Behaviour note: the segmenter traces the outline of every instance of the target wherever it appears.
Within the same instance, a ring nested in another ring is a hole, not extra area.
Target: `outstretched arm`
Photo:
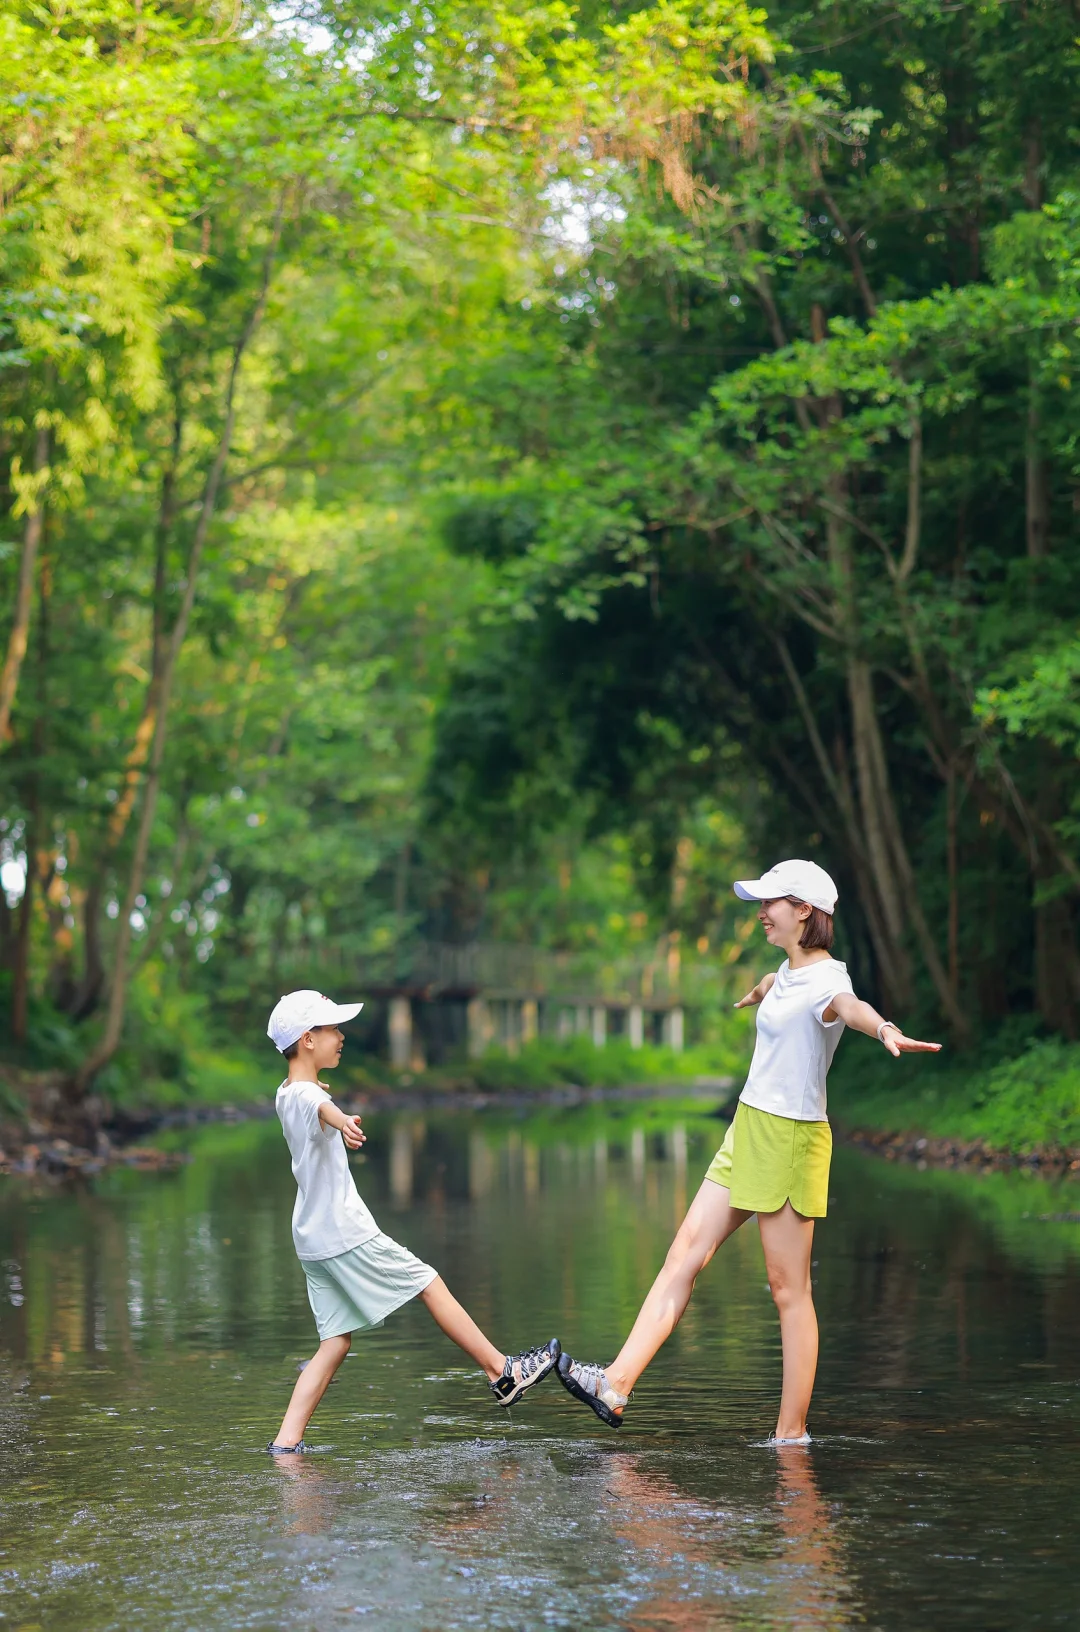
[[[894,1022],[887,1021],[868,1003],[849,993],[838,993],[822,1017],[826,1021],[841,1018],[849,1028],[877,1038],[890,1053],[896,1057],[905,1052],[936,1052],[941,1050],[941,1043],[924,1042],[908,1038]]]
[[[340,1130],[347,1148],[358,1149],[365,1143],[366,1137],[361,1128],[361,1117],[357,1115],[345,1115],[331,1100],[319,1103],[319,1120],[322,1125]]]
[[[735,1009],[759,1004],[769,992],[776,979],[775,972],[768,972],[754,988],[734,1004]]]

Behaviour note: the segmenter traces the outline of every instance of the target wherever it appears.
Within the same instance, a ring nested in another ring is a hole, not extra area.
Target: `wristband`
[[[877,1038],[880,1042],[884,1042],[883,1035],[884,1031],[888,1026],[899,1031],[902,1029],[896,1023],[889,1020],[883,1020],[879,1026],[876,1033]]]

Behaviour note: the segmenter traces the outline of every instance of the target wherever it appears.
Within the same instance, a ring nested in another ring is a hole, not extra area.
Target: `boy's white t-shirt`
[[[298,1259],[312,1261],[335,1257],[367,1241],[380,1232],[377,1224],[360,1196],[353,1180],[340,1131],[320,1123],[319,1106],[332,1096],[315,1082],[284,1082],[276,1093],[275,1107],[292,1157],[292,1169],[298,1188],[292,1219],[293,1239]]]
[[[840,1018],[827,1023],[821,1018],[836,994],[854,992],[845,964],[829,957],[793,970],[785,959],[768,994],[758,1006],[756,1015],[757,1037],[750,1071],[740,1098],[746,1104],[778,1116],[801,1121],[826,1120],[826,1078],[845,1024]]]

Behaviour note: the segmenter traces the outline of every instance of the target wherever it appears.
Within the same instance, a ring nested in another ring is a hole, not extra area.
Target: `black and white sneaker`
[[[629,1401],[629,1396],[623,1396],[612,1387],[603,1368],[596,1364],[581,1363],[563,1352],[557,1364],[558,1376],[563,1385],[572,1396],[588,1406],[607,1426],[617,1429],[622,1426],[622,1412]]]
[[[488,1384],[502,1407],[509,1407],[531,1388],[541,1381],[555,1368],[561,1353],[561,1346],[557,1338],[553,1338],[545,1346],[531,1349],[520,1354],[507,1356],[501,1376]]]

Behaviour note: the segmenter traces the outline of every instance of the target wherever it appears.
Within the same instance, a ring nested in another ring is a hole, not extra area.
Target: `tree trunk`
[[[849,659],[847,677],[854,761],[868,874],[868,887],[877,907],[889,954],[882,978],[892,1004],[899,1009],[909,1008],[912,996],[911,964],[904,943],[906,924],[905,904],[885,822],[885,805],[892,795],[883,781],[883,756],[879,752],[879,732],[869,664],[859,658]]]
[[[1036,1008],[1047,1026],[1074,1040],[1078,1034],[1078,995],[1080,991],[1080,956],[1078,952],[1074,894],[1062,892],[1062,874],[1050,849],[1041,843],[1032,871],[1034,930],[1034,975]],[[1037,812],[1043,826],[1052,829],[1062,813],[1060,770],[1046,746],[1038,769],[1039,785]]]
[[[8,741],[11,735],[10,721],[23,661],[27,650],[37,556],[43,531],[44,513],[44,499],[39,487],[34,495],[32,508],[26,516],[14,615],[3,668],[0,672],[0,746]],[[40,478],[47,467],[49,451],[49,429],[40,425],[36,431],[33,464],[34,476]]]
[[[39,834],[39,815],[36,788],[26,827],[26,869],[25,884],[18,921],[12,987],[11,1012],[11,1032],[13,1041],[19,1046],[27,1042],[30,975],[30,958],[32,934],[33,891],[36,869],[36,850]]]
[[[1047,465],[1042,453],[1040,431],[1040,411],[1034,367],[1029,386],[1025,454],[1026,544],[1028,558],[1043,559],[1049,552],[1049,506]]]
[[[175,622],[163,654],[155,724],[142,803],[125,894],[119,913],[108,1006],[102,1040],[87,1056],[69,1084],[69,1096],[76,1102],[82,1099],[95,1075],[117,1050],[122,1034],[130,969],[132,920],[145,875],[165,751],[169,710],[176,670],[192,613],[203,554],[233,436],[236,413],[236,389],[243,359],[265,310],[283,220],[285,196],[280,199],[263,264],[261,287],[245,327],[234,347],[225,394],[224,423],[207,483],[189,553],[185,586]]]
[[[1067,895],[1057,894],[1034,904],[1034,971],[1036,1008],[1047,1026],[1074,1041],[1078,1036],[1077,989],[1080,979],[1076,939],[1077,929],[1072,902]],[[1036,875],[1035,889],[1052,887],[1053,877]]]
[[[19,920],[12,988],[11,1027],[13,1041],[18,1045],[25,1044],[28,1035],[31,949],[32,945],[34,886],[38,870],[38,851],[42,835],[41,772],[46,750],[46,670],[48,650],[48,573],[42,572],[37,657],[36,709],[34,723],[34,761],[31,769],[29,807],[25,838],[26,870],[24,891]]]

